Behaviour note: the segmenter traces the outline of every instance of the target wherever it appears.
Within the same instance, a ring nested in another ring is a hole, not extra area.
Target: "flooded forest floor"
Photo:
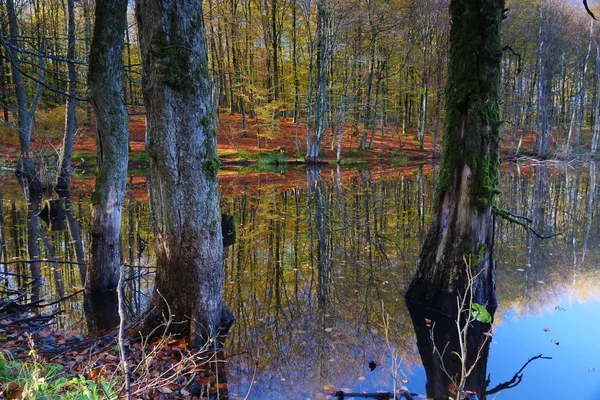
[[[0,292],[0,340],[2,350],[8,351],[18,360],[32,358],[41,365],[47,363],[62,365],[62,373],[75,376],[80,375],[97,382],[115,379],[120,373],[120,362],[115,331],[94,337],[60,331],[52,327],[52,315],[46,317],[40,304],[29,307],[21,301],[3,301],[4,295]],[[249,122],[246,136],[242,134],[240,115],[220,114],[218,124],[218,149],[222,167],[219,175],[222,193],[235,192],[246,184],[252,184],[258,181],[292,187],[306,181],[303,158],[306,145],[305,128],[281,117],[273,124],[256,121]],[[188,350],[186,341],[165,338],[152,343],[130,343],[129,348],[129,361],[135,372],[133,393],[144,398],[202,398],[207,387],[218,388],[213,368],[219,361],[202,361],[200,355]],[[427,133],[422,149],[414,128],[404,134],[391,127],[375,133],[372,149],[357,151],[363,130],[354,133],[354,127],[347,126],[342,147],[340,164],[345,167],[342,177],[349,171],[368,165],[375,175],[423,164],[427,169],[433,168],[435,158],[433,134]],[[74,161],[75,172],[72,184],[79,193],[90,192],[94,183],[93,175],[96,153],[94,126],[82,124],[75,138]],[[145,124],[143,115],[132,115],[130,119],[130,168],[135,198],[147,198],[145,179],[150,160],[145,151]],[[13,172],[19,152],[19,142],[17,132],[0,135],[0,182],[3,196],[16,198],[20,190]],[[43,181],[50,185],[56,174],[61,137],[48,138],[38,131],[32,144],[35,159],[39,164]],[[326,132],[322,147],[321,165],[331,168],[336,166],[336,150],[332,149],[332,135]],[[23,388],[17,385],[9,386],[0,394],[0,398],[20,398]],[[530,154],[536,133],[530,132],[523,136],[523,154]],[[510,140],[506,140],[501,144],[504,157],[509,158]],[[198,363],[206,365],[205,372],[197,373]]]
[[[243,136],[240,114],[220,113],[218,120],[218,152],[222,163],[219,175],[222,186],[235,185],[256,182],[258,174],[263,174],[262,179],[272,183],[293,185],[298,174],[304,179],[304,157],[306,146],[306,132],[304,123],[297,124],[290,118],[278,118],[274,124],[259,120],[248,121],[247,133]],[[412,166],[425,164],[436,160],[441,142],[441,135],[435,153],[433,133],[427,132],[422,148],[415,128],[409,128],[403,134],[400,127],[389,126],[382,132],[379,127],[373,138],[373,147],[364,151],[358,150],[363,130],[347,125],[344,130],[340,163],[336,162],[337,149],[332,149],[332,136],[329,129],[325,132],[320,159],[321,166],[333,166],[338,164],[351,169],[358,169],[367,165],[377,174]],[[91,190],[96,156],[96,143],[94,126],[90,124],[81,124],[75,138],[73,164],[75,171],[72,185],[80,190]],[[55,177],[58,167],[58,157],[62,139],[59,135],[49,135],[35,130],[32,148],[34,159],[39,163],[43,183],[50,184]],[[137,170],[141,176],[149,166],[149,158],[145,150],[145,120],[143,115],[133,114],[129,120],[130,144],[129,167],[133,176]],[[0,170],[8,172],[14,169],[19,152],[19,140],[16,132],[0,134]],[[19,191],[16,179],[9,172],[0,175],[3,191]],[[531,154],[536,133],[531,131],[524,135],[520,154],[525,155]],[[500,144],[505,158],[509,158],[511,144],[509,140],[505,140]],[[368,144],[373,132],[368,132]],[[265,176],[264,172],[274,172]]]

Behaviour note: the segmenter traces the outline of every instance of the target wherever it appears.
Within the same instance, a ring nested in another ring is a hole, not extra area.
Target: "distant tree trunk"
[[[589,40],[588,49],[584,61],[579,98],[579,113],[575,135],[574,144],[575,149],[578,150],[580,146],[580,142],[581,132],[585,111],[585,100],[587,88],[587,76],[588,66],[591,50],[593,39],[593,35],[594,21],[592,18],[590,21],[590,36]]]
[[[76,129],[76,104],[77,76],[74,63],[67,61],[68,77],[68,96],[66,97],[65,116],[65,127],[60,157],[60,171],[56,186],[57,192],[68,191],[70,181],[73,146],[74,137]],[[67,13],[68,17],[67,24],[67,38],[68,42],[67,49],[67,58],[71,60],[75,59],[75,27],[75,5],[74,0],[67,0]]]
[[[5,56],[2,51],[2,49],[0,46],[0,102],[2,107],[3,113],[3,118],[5,122],[9,122],[9,109],[7,84],[8,84],[6,69],[5,64]],[[3,31],[6,31],[6,25],[4,20],[0,22],[0,25]]]
[[[271,44],[272,48],[272,74],[273,96],[274,101],[279,101],[279,57],[278,53],[279,41],[279,31],[277,28],[277,10],[278,4],[277,0],[271,0],[271,17],[270,21],[271,27],[271,33],[270,37],[272,42]],[[276,114],[273,116],[276,117]]]
[[[321,148],[321,144],[326,126],[327,108],[327,77],[330,45],[329,40],[328,26],[329,22],[329,12],[327,0],[319,0],[317,4],[317,70],[316,89],[313,110],[314,125],[312,130],[312,134],[308,139],[306,161],[308,163],[316,163],[320,153]]]
[[[195,347],[201,347],[220,334],[221,321],[229,325],[234,321],[231,312],[223,303],[222,292],[224,278],[220,207],[218,199],[218,176],[219,162],[216,145],[215,113],[212,102],[201,4],[191,0],[168,0],[159,3],[153,0],[136,0],[136,9],[142,53],[143,73],[143,91],[147,112],[147,127],[152,179],[152,205],[157,219],[157,276],[149,307],[150,313],[140,330],[149,332],[163,323],[162,316],[171,314],[174,322],[168,329],[173,333],[188,336]]]
[[[476,280],[472,288],[473,301],[491,307],[496,306],[495,285],[494,235],[494,218],[492,212],[492,203],[497,190],[500,159],[498,149],[501,122],[500,99],[502,47],[500,37],[500,28],[503,17],[504,0],[451,0],[450,13],[452,21],[450,36],[450,53],[446,91],[446,108],[444,137],[439,177],[436,190],[436,204],[432,223],[421,251],[418,268],[406,294],[407,300],[422,303],[450,315],[457,315],[456,299],[459,294],[464,296],[468,278],[465,269],[465,257],[469,260]]]
[[[72,165],[72,158],[74,139],[76,128],[76,108],[77,102],[75,98],[77,87],[77,75],[74,63],[68,61],[67,65],[68,71],[68,96],[66,100],[65,115],[65,127],[60,157],[60,171],[55,188],[55,190],[61,198],[65,198],[65,205],[71,238],[74,243],[76,258],[79,264],[80,275],[83,283],[86,281],[86,267],[84,263],[84,253],[78,221],[75,217],[72,207],[69,190]],[[72,60],[75,59],[75,47],[76,43],[75,30],[75,0],[67,0],[67,37],[68,43],[67,54],[67,58]]]
[[[297,40],[297,7],[295,1],[293,1],[292,8],[292,66],[293,70],[294,90],[294,106],[293,123],[297,123],[298,118],[299,98],[299,86],[298,69]]]
[[[373,27],[371,37],[370,52],[369,69],[367,79],[363,123],[363,132],[359,146],[359,151],[365,151],[367,147],[367,141],[372,111],[371,98],[375,65],[376,34],[374,33],[374,29]]]
[[[91,201],[91,247],[85,288],[88,293],[99,293],[117,288],[121,256],[121,216],[125,190],[128,159],[128,120],[121,88],[120,78],[123,67],[124,33],[126,25],[127,0],[98,0],[96,4],[93,37],[90,52],[90,62],[88,80],[92,105],[96,118],[97,136],[97,174]]]
[[[84,22],[84,36],[83,40],[84,48],[84,54],[88,63],[89,63],[89,50],[91,38],[91,32],[92,28],[91,17],[92,7],[91,0],[81,0],[80,4],[82,9]],[[88,103],[86,106],[86,119],[88,123],[91,121],[91,116],[92,112],[91,105]]]
[[[546,43],[548,35],[547,31],[548,29],[546,19],[546,11],[545,7],[542,3],[540,6],[540,24],[539,31],[538,54],[538,114],[539,118],[538,127],[535,145],[535,154],[539,157],[543,159],[547,158],[549,148],[551,125],[552,127],[548,113],[551,106],[550,101],[552,85],[552,75],[548,63],[548,50],[550,44]]]
[[[598,143],[598,139],[600,134],[600,121],[599,117],[600,107],[600,95],[597,95],[595,99],[594,108],[594,116],[593,133],[590,153],[593,155],[597,152]],[[600,49],[597,42],[596,45],[596,60],[595,65],[596,87],[596,92],[600,94]]]
[[[22,189],[28,205],[27,227],[28,237],[27,245],[30,261],[31,273],[35,280],[33,284],[34,300],[38,298],[41,273],[39,262],[39,249],[37,244],[39,225],[38,211],[41,202],[43,189],[31,153],[31,139],[33,124],[33,119],[41,99],[43,91],[44,71],[44,58],[40,56],[39,61],[38,86],[30,105],[27,96],[27,89],[23,78],[21,64],[18,51],[13,47],[6,45],[5,49],[11,64],[12,79],[15,92],[17,110],[16,111],[20,149],[19,159],[16,171],[17,178]],[[7,0],[6,5],[8,20],[10,41],[14,44],[18,44],[19,28],[13,0]],[[41,53],[45,52],[45,47],[42,41]]]

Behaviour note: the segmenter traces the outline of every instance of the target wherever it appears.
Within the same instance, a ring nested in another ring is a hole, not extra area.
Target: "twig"
[[[253,386],[256,375],[256,374],[258,367],[258,358],[259,354],[257,354],[257,359],[255,360],[253,372],[247,392],[244,398],[244,400],[248,400]]]
[[[50,262],[59,264],[72,265],[87,265],[84,263],[72,261],[53,260],[44,258],[45,259],[39,258],[41,259],[29,260],[20,260],[4,261],[0,262],[0,264],[4,264],[8,265],[12,264],[27,263]],[[28,278],[32,278],[24,275],[5,272],[0,272],[2,274],[13,276],[20,276]]]
[[[125,316],[123,292],[124,272],[125,267],[122,264],[119,269],[119,279],[117,289],[119,322],[118,339],[118,343],[121,359],[121,363],[125,376],[125,388],[127,395],[127,399],[131,400],[132,395],[131,386],[131,379],[132,373],[127,361],[124,339],[125,323]]]
[[[49,303],[41,304],[36,305],[36,307],[41,308],[51,306],[62,302],[83,292],[85,290],[83,289],[79,289],[74,292],[59,299]]]

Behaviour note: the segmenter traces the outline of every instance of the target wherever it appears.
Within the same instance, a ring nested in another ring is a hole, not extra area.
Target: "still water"
[[[403,296],[412,276],[420,247],[431,218],[435,170],[429,166],[402,169],[341,171],[328,168],[272,180],[272,175],[235,179],[229,173],[221,179],[221,211],[234,215],[237,223],[237,242],[225,250],[226,281],[224,298],[238,318],[228,338],[228,396],[232,399],[328,399],[337,390],[348,392],[392,392],[395,385],[425,395],[426,378],[416,344],[415,332]],[[488,395],[488,399],[532,399],[561,397],[581,399],[600,399],[600,227],[597,220],[599,187],[595,164],[510,164],[503,167],[500,206],[529,220],[531,228],[541,236],[553,236],[544,240],[523,228],[498,219],[496,228],[497,290],[500,306],[495,314],[494,333],[487,362],[490,379],[488,390],[509,381],[513,387]],[[145,180],[137,177],[127,201],[123,227],[124,257],[130,266],[129,310],[132,315],[143,309],[152,280],[153,238],[151,211],[144,196]],[[23,212],[17,204],[13,210],[10,195],[4,194],[4,224],[8,258],[23,256]],[[56,306],[66,311],[59,319],[60,327],[73,330],[85,326],[86,319],[81,299],[75,297]],[[71,239],[64,232],[51,234],[59,259],[74,259]],[[58,266],[67,295],[81,285],[76,269],[67,265]],[[42,298],[56,299],[56,274],[51,274],[52,265],[48,265]],[[84,199],[75,208],[84,228],[88,206]],[[535,359],[519,371],[528,360],[541,354],[544,358]],[[369,363],[374,361],[376,368],[371,372]],[[24,266],[9,264],[15,270]]]

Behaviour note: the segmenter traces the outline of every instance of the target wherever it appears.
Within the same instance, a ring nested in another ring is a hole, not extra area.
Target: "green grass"
[[[363,157],[367,155],[368,154],[367,151],[355,150],[349,150],[345,153],[344,157],[348,158],[357,157]]]
[[[95,165],[97,158],[97,157],[96,153],[87,153],[79,151],[74,151],[72,156],[73,164],[78,164],[82,162],[84,162],[87,164]]]
[[[269,165],[280,165],[286,163],[288,158],[287,153],[283,152],[273,153],[259,154],[258,159],[258,163],[259,167]]]
[[[130,154],[129,159],[130,162],[140,162],[149,163],[150,161],[150,157],[148,153],[144,151],[145,152],[143,152],[133,155]]]
[[[288,169],[287,164],[288,155],[284,152],[278,152],[276,153],[268,153],[260,154],[258,160],[257,164],[260,171],[268,172],[283,173],[287,172]]]
[[[17,398],[43,400],[65,399],[70,400],[118,399],[118,395],[113,382],[103,380],[97,383],[82,376],[68,376],[63,373],[63,366],[59,364],[44,364],[37,359],[33,350],[31,359],[24,361],[13,359],[8,353],[0,352],[0,392],[5,394],[9,398]]]

